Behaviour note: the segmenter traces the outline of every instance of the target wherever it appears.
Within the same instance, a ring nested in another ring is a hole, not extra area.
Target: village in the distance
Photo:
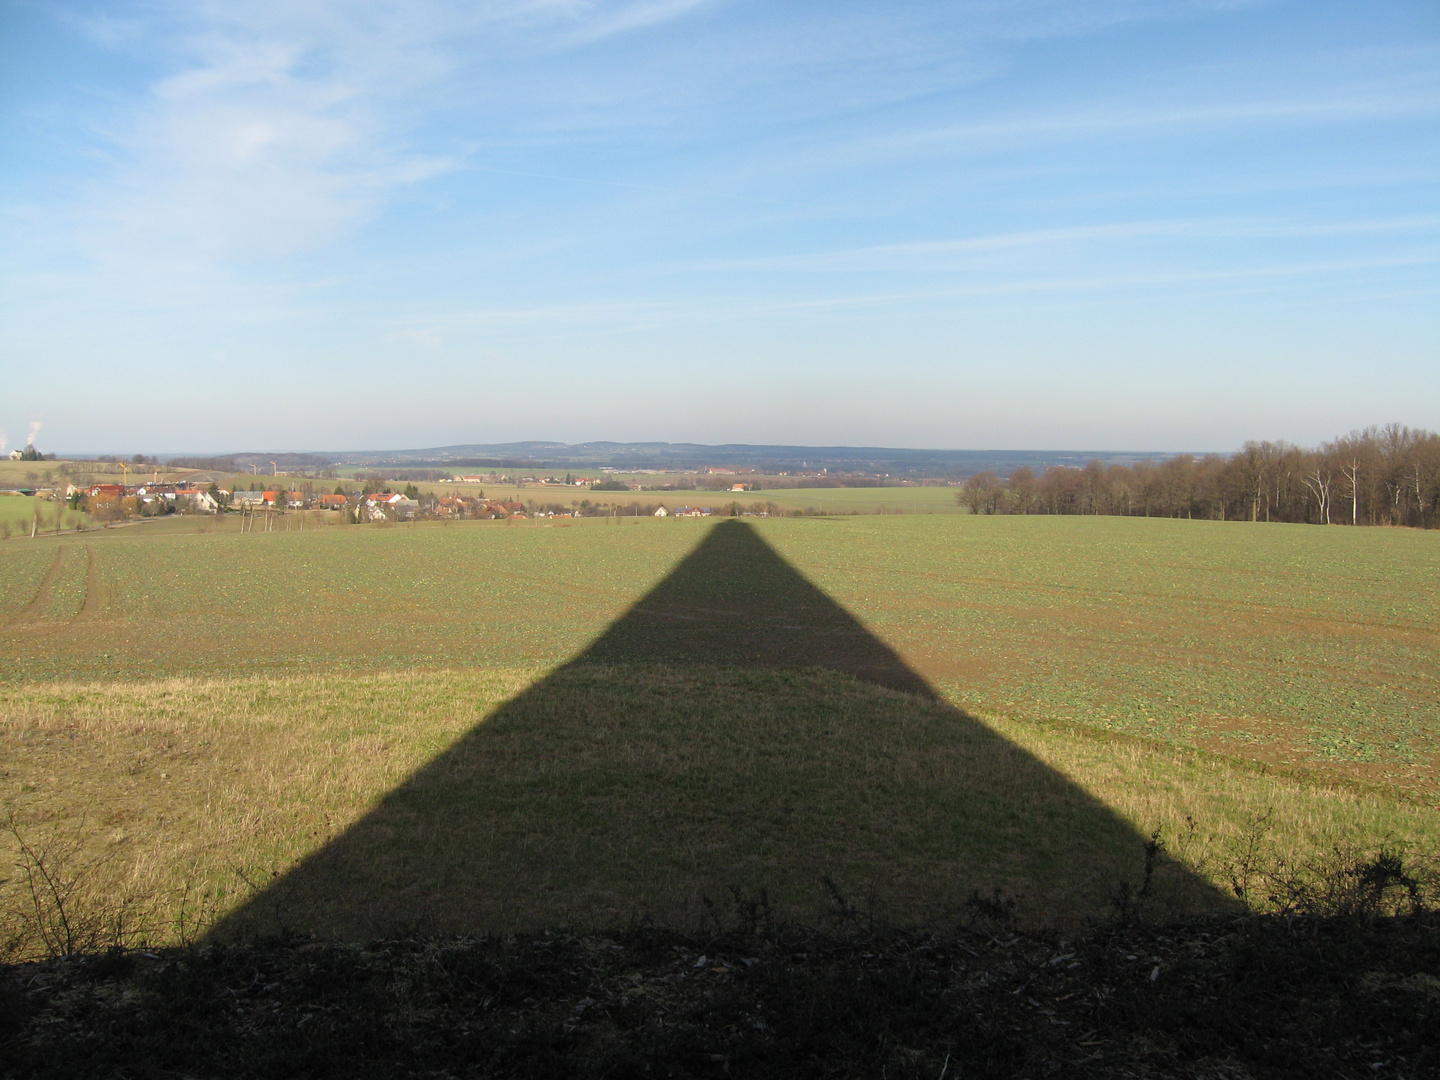
[[[33,533],[191,514],[240,515],[243,528],[272,529],[279,516],[317,511],[350,524],[453,519],[484,520],[610,516],[618,512],[617,493],[698,489],[731,498],[722,511],[712,506],[630,502],[625,512],[655,517],[709,517],[720,511],[735,516],[769,516],[774,504],[739,505],[733,499],[761,486],[755,479],[735,480],[745,470],[720,465],[699,470],[700,476],[662,477],[666,482],[650,485],[619,479],[611,469],[591,476],[513,475],[503,472],[420,475],[418,487],[410,471],[368,472],[356,477],[340,477],[331,469],[290,473],[274,468],[268,477],[255,469],[249,479],[219,471],[176,467],[139,454],[131,460],[56,460],[31,446],[9,453],[9,460],[36,462],[19,484],[0,485],[0,495],[35,498],[36,511],[27,528]],[[566,497],[592,491],[610,493],[608,501]],[[485,495],[486,484],[514,489],[502,497]]]

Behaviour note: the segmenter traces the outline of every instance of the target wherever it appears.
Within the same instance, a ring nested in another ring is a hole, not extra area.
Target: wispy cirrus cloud
[[[1440,265],[1440,254],[1423,255],[1289,261],[1204,270],[1193,268],[1078,273],[1069,275],[1035,274],[928,287],[840,293],[789,299],[769,299],[731,295],[700,296],[681,299],[641,299],[625,301],[441,310],[427,310],[415,324],[384,332],[385,341],[432,345],[488,331],[520,331],[537,326],[560,336],[601,333],[627,333],[638,329],[696,327],[710,324],[803,317],[831,311],[1050,294],[1152,293],[1198,286],[1237,286],[1249,289],[1276,288],[1291,280]],[[1438,287],[1408,295],[1433,295]]]
[[[891,145],[964,142],[991,139],[1031,138],[1037,136],[1089,137],[1098,133],[1161,129],[1169,130],[1222,125],[1320,122],[1428,115],[1440,112],[1440,90],[1403,88],[1392,92],[1364,90],[1351,94],[1310,98],[1279,98],[1261,101],[1236,101],[1185,107],[1136,108],[1125,105],[959,125],[896,135]]]
[[[1106,137],[1155,137],[1176,138],[1202,131],[1283,130],[1370,121],[1401,120],[1440,116],[1440,85],[1417,86],[1408,84],[1391,87],[1361,87],[1345,93],[1321,92],[1306,96],[1291,96],[1140,107],[1127,100],[1056,111],[994,117],[950,125],[906,128],[857,138],[817,151],[821,161],[870,161],[975,151],[990,153],[1020,147],[1030,151],[1047,144],[1075,144]]]
[[[119,51],[142,51],[150,64],[169,71],[152,81],[98,131],[113,167],[96,178],[76,229],[100,254],[131,263],[142,249],[141,261],[182,265],[231,257],[289,255],[323,246],[372,216],[405,187],[451,171],[464,151],[437,152],[415,137],[416,117],[445,107],[446,79],[501,45],[533,50],[569,40],[596,40],[680,18],[702,1],[612,3],[523,0],[482,4],[356,0],[349,2],[284,5],[254,2],[221,5],[155,4],[94,16],[84,23],[93,40]]]
[[[1340,221],[1306,222],[1252,218],[1178,219],[1119,222],[1020,231],[944,240],[884,244],[806,254],[777,255],[751,258],[691,260],[672,264],[676,270],[781,272],[883,270],[914,271],[949,257],[1034,249],[1051,250],[1142,239],[1177,238],[1204,240],[1275,240],[1332,237],[1395,236],[1426,236],[1440,229],[1440,215],[1417,215],[1395,218]]]
[[[1168,287],[1265,281],[1411,267],[1440,265],[1440,255],[1341,260],[1324,260],[1209,270],[1177,270],[1156,272],[1096,274],[1004,280],[938,288],[854,294],[776,302],[755,310],[776,313],[904,304],[926,301],[1064,292],[1097,292],[1110,290],[1163,289]]]
[[[567,38],[572,42],[591,42],[617,34],[649,28],[683,17],[702,7],[715,6],[717,0],[642,0],[642,2],[618,4],[572,4],[560,5],[575,21],[575,28]]]

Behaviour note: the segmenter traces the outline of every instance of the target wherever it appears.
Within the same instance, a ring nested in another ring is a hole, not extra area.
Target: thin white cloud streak
[[[1440,257],[1418,256],[1414,257],[1322,261],[1220,270],[1155,272],[1017,281],[938,289],[782,302],[770,305],[760,310],[780,312],[902,303],[927,300],[1067,291],[1093,291],[1106,289],[1193,284],[1238,280],[1292,277],[1440,264]]]
[[[1088,139],[1100,135],[1161,131],[1170,134],[1197,128],[1257,127],[1303,123],[1315,125],[1366,120],[1412,118],[1440,114],[1440,91],[1368,94],[1342,97],[1222,103],[1198,107],[1137,110],[1123,107],[1069,112],[909,131],[853,141],[838,151],[852,157],[873,160],[920,153],[1032,142],[1039,137],[1061,142]]]
[[[1085,35],[1124,24],[1171,21],[1270,5],[1274,0],[1153,0],[1149,2],[1130,0],[1106,3],[1077,3],[1072,0],[993,0],[967,5],[967,11],[975,21],[1003,40],[1024,40]]]
[[[1440,256],[1406,257],[1316,261],[1208,271],[1166,271],[1036,279],[919,290],[898,291],[773,302],[738,301],[723,299],[678,302],[657,300],[532,306],[521,308],[429,313],[421,321],[425,329],[392,330],[384,336],[391,342],[406,341],[411,334],[462,336],[464,331],[482,328],[541,324],[581,326],[624,332],[644,327],[697,322],[727,322],[832,309],[886,306],[928,301],[1063,292],[1087,292],[1251,280],[1276,279],[1440,264]]]
[[[405,336],[417,333],[455,335],[457,331],[482,327],[538,324],[594,324],[641,317],[652,319],[668,316],[674,317],[685,311],[692,318],[702,310],[664,301],[617,301],[531,306],[512,308],[433,313],[423,318],[424,330],[416,328],[390,331],[384,335],[385,340],[395,342],[405,340]]]
[[[569,36],[570,43],[587,43],[630,31],[646,29],[683,17],[702,7],[713,6],[715,0],[650,0],[652,1],[622,5],[616,10],[589,20],[575,33]],[[602,6],[592,4],[585,7],[598,8]]]
[[[666,187],[625,181],[509,169],[468,164],[462,167],[464,171],[484,173],[533,179],[553,180],[558,182],[655,192],[673,193],[676,189]]]
[[[830,252],[734,259],[687,260],[669,264],[669,269],[697,271],[843,271],[889,269],[905,271],[928,268],[935,257],[1042,247],[1050,248],[1151,238],[1230,239],[1291,239],[1377,235],[1403,233],[1418,234],[1440,228],[1440,215],[1421,215],[1399,218],[1314,224],[1253,219],[1192,219],[1125,222],[1024,231],[952,240],[885,244]]]

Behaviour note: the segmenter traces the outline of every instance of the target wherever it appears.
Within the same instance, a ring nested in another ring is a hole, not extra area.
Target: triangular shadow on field
[[[668,922],[698,922],[713,900],[766,897],[780,917],[817,918],[837,905],[835,885],[881,918],[912,924],[955,918],[969,897],[998,888],[1021,897],[1021,913],[1062,924],[1102,913],[1123,879],[1139,884],[1145,838],[1075,783],[942,699],[899,655],[785,560],[746,522],[719,523],[664,579],[567,664],[506,702],[391,792],[370,812],[219,922],[214,937],[293,930],[359,939],[401,931],[468,933],[560,926],[613,926],[641,916]],[[1157,881],[1176,908],[1215,907],[1225,899],[1178,864],[1163,859]]]
[[[868,683],[940,700],[928,683],[850,613],[791,566],[748,524],[733,519],[717,524],[688,556],[569,665],[624,663],[699,664],[745,668],[797,669],[823,667],[843,672]]]

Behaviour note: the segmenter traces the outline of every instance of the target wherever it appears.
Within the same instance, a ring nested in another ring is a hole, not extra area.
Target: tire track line
[[[35,618],[42,612],[48,600],[52,585],[62,565],[66,548],[63,545],[57,548],[55,556],[38,585],[35,595],[27,605],[16,612],[14,618],[19,619]]]
[[[102,601],[101,597],[95,555],[92,547],[88,542],[85,546],[87,558],[87,566],[85,599],[75,618],[77,620],[91,618],[97,614],[101,606]]]

